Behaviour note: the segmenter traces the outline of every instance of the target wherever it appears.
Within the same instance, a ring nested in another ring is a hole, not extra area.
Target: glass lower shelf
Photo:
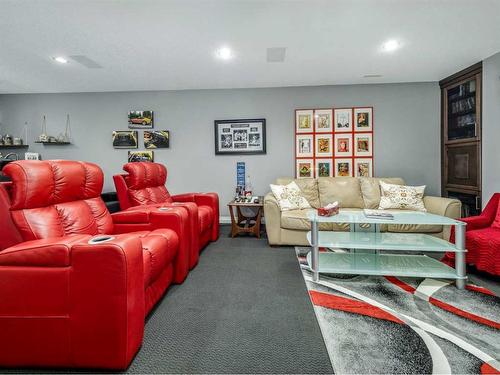
[[[459,279],[454,269],[444,264],[439,261],[424,255],[383,254],[353,253],[329,253],[319,253],[319,272],[325,274],[348,274],[363,275],[417,277],[428,277],[452,279]],[[312,251],[307,254],[308,265],[311,265],[311,261]]]
[[[352,249],[387,250],[416,251],[442,252],[446,251],[457,252],[465,252],[465,250],[458,250],[455,245],[449,242],[431,235],[417,233],[359,232],[318,231],[318,243],[320,247],[326,247]],[[312,244],[311,237],[311,232],[307,232],[307,238],[310,244]]]

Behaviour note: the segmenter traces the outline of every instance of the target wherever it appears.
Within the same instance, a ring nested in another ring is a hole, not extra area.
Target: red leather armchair
[[[121,209],[129,212],[144,206],[157,207],[157,206],[182,207],[189,213],[189,225],[187,229],[191,234],[190,257],[189,261],[190,269],[194,267],[198,261],[200,251],[208,242],[217,240],[219,233],[219,202],[217,193],[190,193],[171,196],[165,185],[167,177],[167,171],[165,166],[158,163],[140,162],[126,163],[123,168],[127,173],[113,176]]]
[[[125,369],[141,345],[144,327],[144,318],[174,279],[176,266],[183,267],[182,255],[179,251],[179,236],[175,231],[167,229],[121,234],[100,197],[103,183],[102,171],[94,164],[69,161],[18,161],[5,166],[3,171],[13,182],[0,185],[0,216],[2,220],[0,258],[0,366],[32,366]],[[178,215],[186,215],[183,210],[174,209],[157,215],[167,215],[173,223]]]
[[[459,219],[467,224],[466,229],[466,263],[474,265],[479,270],[495,275],[500,275],[500,211],[499,207],[500,197],[500,193],[495,193],[490,200],[483,211],[479,216],[470,217]],[[446,253],[442,261],[453,267],[455,253]],[[454,231],[452,230],[450,241],[454,242]]]

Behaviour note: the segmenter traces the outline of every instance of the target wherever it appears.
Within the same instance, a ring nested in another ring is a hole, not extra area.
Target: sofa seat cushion
[[[307,213],[314,210],[302,209],[304,210],[295,210],[283,211],[281,214],[281,227],[285,229],[300,230],[309,231],[311,228],[310,222],[307,216]],[[320,223],[319,230],[331,230],[332,228],[331,223]]]
[[[364,208],[364,203],[361,191],[360,182],[358,178],[350,177],[320,177],[318,180],[318,187],[321,206],[323,207],[336,201],[340,203],[340,207],[349,208]]]
[[[204,205],[200,205],[199,207],[198,205],[198,214],[200,230],[200,234],[211,228],[211,225],[214,218],[214,213],[212,208],[208,206]]]
[[[311,230],[310,222],[307,216],[307,213],[313,210],[291,210],[289,211],[285,211],[281,213],[281,228],[286,229],[307,231]],[[348,224],[323,223],[319,223],[319,230],[322,231],[346,231],[350,228]]]
[[[301,195],[307,200],[311,207],[316,208],[321,207],[318,190],[318,186],[316,178],[303,178],[299,179],[285,178],[279,178],[275,181],[277,185],[286,185],[293,181],[295,182],[301,191]]]
[[[400,185],[404,185],[405,183],[403,179],[395,177],[396,178],[387,178],[365,177],[361,177],[360,180],[361,189],[364,202],[365,208],[372,209],[378,209],[381,197],[380,183],[378,182],[382,181],[389,184]]]

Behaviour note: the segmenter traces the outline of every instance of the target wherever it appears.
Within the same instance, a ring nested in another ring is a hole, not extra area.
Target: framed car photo
[[[113,148],[138,148],[138,131],[113,131],[112,135],[113,143]]]
[[[152,129],[154,125],[153,111],[147,110],[135,110],[133,111],[129,111],[128,116],[128,124],[130,129]]]
[[[266,154],[266,119],[237,119],[235,120],[214,120],[215,146],[215,155],[221,155]]]
[[[149,150],[145,150],[147,151],[128,151],[128,162],[154,162],[154,152]]]
[[[169,131],[163,130],[149,131],[145,130],[143,137],[144,141],[144,145],[146,149],[169,148],[170,135]]]

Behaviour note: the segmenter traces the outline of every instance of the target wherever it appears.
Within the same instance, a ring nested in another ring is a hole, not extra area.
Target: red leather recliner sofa
[[[113,176],[119,202],[123,212],[129,212],[145,205],[156,207],[161,206],[176,207],[182,207],[189,213],[190,223],[188,230],[191,234],[190,256],[189,263],[191,269],[198,263],[200,250],[211,241],[216,241],[219,235],[219,201],[217,193],[188,193],[171,196],[165,185],[167,177],[167,170],[165,166],[159,163],[143,162],[126,163],[122,168],[128,173]]]
[[[110,215],[100,196],[103,184],[103,173],[96,164],[70,161],[20,161],[8,164],[3,171],[13,182],[0,184],[0,236],[0,367],[68,367],[114,369],[126,369],[142,343],[145,316],[159,299],[171,282],[175,280],[176,267],[186,273],[187,256],[181,252],[179,233],[165,227],[182,228],[181,219],[187,217],[184,209],[171,208],[168,212],[143,211],[143,216],[153,216],[155,221],[163,220],[163,228],[123,234],[124,217]]]
[[[478,270],[499,276],[500,274],[500,193],[495,193],[490,200],[480,215],[459,219],[467,224],[466,229],[466,263],[474,265]],[[446,252],[443,262],[454,268],[454,262],[455,254],[451,252]],[[454,242],[454,229],[453,227],[450,241]]]

